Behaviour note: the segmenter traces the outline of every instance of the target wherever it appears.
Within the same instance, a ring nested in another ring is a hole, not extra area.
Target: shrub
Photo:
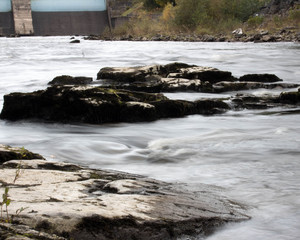
[[[264,17],[260,16],[252,16],[254,17],[250,17],[247,22],[247,23],[250,28],[255,28],[261,25],[264,21]]]

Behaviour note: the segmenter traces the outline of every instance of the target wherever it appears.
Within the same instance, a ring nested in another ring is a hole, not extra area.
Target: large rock
[[[12,93],[4,96],[4,105],[0,117],[3,119],[13,120],[28,119],[41,119],[49,121],[68,122],[77,122],[92,123],[96,124],[112,122],[129,122],[150,121],[166,117],[179,117],[191,114],[214,113],[216,108],[208,104],[206,109],[200,109],[194,102],[175,100],[170,100],[161,94],[153,94],[90,86],[53,86],[45,90],[28,93]],[[222,106],[228,108],[227,104],[223,103]],[[219,102],[218,99],[213,101]]]
[[[44,159],[41,155],[34,153],[33,153],[29,151],[23,147],[22,148],[18,147],[13,147],[6,145],[4,145],[0,144],[0,164],[1,164],[7,161],[15,159],[29,160],[32,159]]]
[[[153,75],[159,75],[164,78],[164,77],[180,79],[198,79],[202,81],[207,81],[213,83],[220,81],[225,81],[234,80],[230,72],[222,71],[215,68],[207,67],[202,67],[193,65],[189,65],[184,63],[178,63],[176,62],[165,65],[157,65],[137,67],[115,67],[103,68],[98,72],[97,79],[104,79],[115,80],[116,82],[127,83],[138,82],[142,81],[143,82],[147,80],[146,78]]]
[[[172,184],[151,179],[141,176],[119,172],[90,169],[71,164],[48,162],[41,160],[32,160],[24,164],[19,161],[11,161],[4,164],[0,170],[0,192],[4,191],[4,186],[9,187],[9,196],[11,203],[8,208],[9,220],[31,229],[33,234],[37,231],[41,232],[42,239],[53,239],[54,234],[60,239],[88,240],[125,239],[148,240],[175,239],[183,235],[204,235],[209,234],[218,227],[229,222],[236,222],[250,219],[245,213],[245,206],[225,197],[217,187],[199,184],[194,190],[188,190],[184,184]],[[0,230],[11,229],[18,232],[19,227],[7,225],[0,225]],[[14,183],[15,169],[21,169],[18,178]],[[19,210],[23,209],[18,215],[14,214]]]
[[[278,86],[269,84],[283,81],[274,74],[248,74],[238,78],[233,77],[231,72],[225,71],[210,67],[203,67],[174,62],[166,65],[158,65],[138,67],[130,67],[104,68],[99,71],[98,77],[101,81],[102,86],[120,89],[125,89],[135,91],[140,91],[152,93],[167,92],[184,92],[189,91],[209,93],[217,93],[229,91],[249,90],[253,89],[264,88],[269,89]],[[293,88],[299,86],[298,84],[293,84],[282,83],[280,86],[288,88],[292,87]]]

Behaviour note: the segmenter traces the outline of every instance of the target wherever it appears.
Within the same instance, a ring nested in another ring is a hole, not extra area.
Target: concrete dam
[[[4,35],[6,36],[15,34],[20,35],[52,36],[63,35],[84,35],[99,34],[103,32],[106,27],[111,27],[111,20],[109,14],[108,0],[0,0],[0,35]]]

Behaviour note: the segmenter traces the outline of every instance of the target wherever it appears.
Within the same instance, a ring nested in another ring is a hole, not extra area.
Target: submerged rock
[[[44,239],[53,239],[53,235],[46,234],[54,234],[60,239],[88,240],[93,239],[134,239],[148,240],[175,239],[182,235],[206,235],[227,222],[236,222],[250,219],[245,213],[245,206],[225,197],[217,187],[199,184],[196,189],[188,189],[184,184],[172,184],[151,179],[142,176],[113,171],[109,171],[90,169],[70,164],[48,162],[41,160],[32,160],[20,165],[20,161],[11,161],[4,164],[0,169],[0,192],[5,186],[9,187],[9,195],[12,201],[9,207],[9,219],[21,226],[26,226],[34,231],[40,231]],[[17,181],[13,182],[17,165],[21,172]],[[12,215],[19,209],[24,209],[19,215]],[[0,225],[0,233],[4,226]]]
[[[114,122],[128,122],[151,121],[162,118],[173,117],[180,117],[191,114],[210,114],[215,113],[214,105],[206,105],[206,109],[201,109],[193,102],[178,100],[170,100],[161,94],[153,94],[145,93],[90,86],[54,86],[47,89],[30,93],[12,93],[4,96],[4,105],[0,117],[3,119],[13,120],[28,119],[41,119],[49,121],[68,122],[77,122],[92,123],[96,124]],[[227,104],[221,104],[227,109]],[[219,102],[218,99],[213,101]],[[210,102],[213,100],[206,100]]]
[[[0,164],[1,164],[7,161],[15,159],[29,160],[32,159],[44,159],[41,155],[34,153],[33,153],[22,147],[23,148],[17,147],[13,147],[6,145],[4,145],[0,144]]]

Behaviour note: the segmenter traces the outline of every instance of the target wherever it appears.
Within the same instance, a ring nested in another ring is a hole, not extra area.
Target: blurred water
[[[300,118],[298,114],[282,114],[283,109],[276,109],[276,113],[256,111],[229,112],[223,115],[211,116],[193,116],[177,119],[166,119],[148,123],[129,124],[125,123],[99,125],[50,124],[27,122],[19,122],[15,123],[0,121],[0,143],[25,147],[43,155],[49,160],[72,162],[91,167],[113,169],[146,175],[158,179],[174,182],[185,182],[194,187],[199,183],[213,184],[224,188],[226,194],[246,203],[250,206],[249,214],[253,217],[251,221],[228,225],[206,239],[213,240],[219,239],[248,240],[258,239],[269,240],[278,239],[289,240],[300,239]],[[58,75],[67,74],[75,76],[88,76],[95,77],[99,69],[106,66],[131,66],[179,61],[199,65],[216,67],[222,70],[227,70],[238,76],[248,73],[274,73],[287,82],[299,83],[300,69],[299,44],[291,43],[262,44],[242,43],[192,43],[170,42],[117,42],[83,41],[79,44],[69,44],[69,37],[37,37],[35,38],[18,38],[14,39],[0,38],[0,70],[1,76],[0,101],[0,110],[3,104],[3,95],[15,91],[30,91],[46,88],[48,82]],[[172,98],[193,99],[216,96],[198,93],[177,93],[166,95]],[[266,90],[256,90],[255,94],[262,94]]]

